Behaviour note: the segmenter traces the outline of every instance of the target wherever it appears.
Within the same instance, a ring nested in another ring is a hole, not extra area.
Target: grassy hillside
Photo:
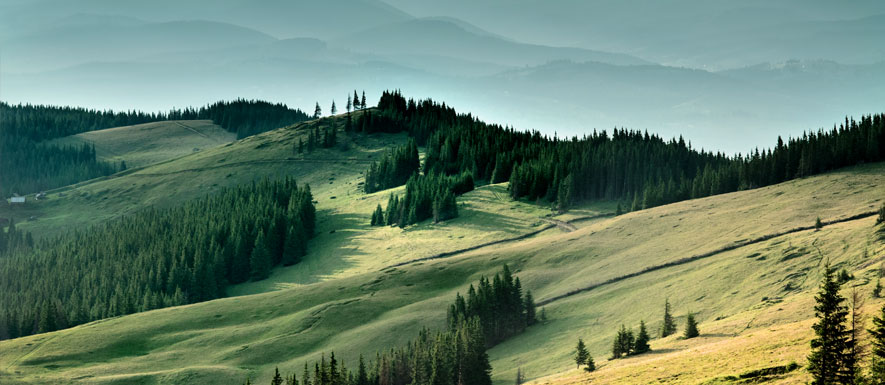
[[[331,124],[332,119],[319,122],[309,122],[251,137],[239,141],[193,153],[193,147],[187,148],[189,155],[141,168],[133,168],[118,174],[50,191],[46,200],[11,211],[6,207],[0,207],[0,217],[5,215],[15,217],[22,228],[33,232],[36,238],[69,228],[86,226],[148,207],[167,207],[192,198],[206,195],[225,187],[246,183],[265,177],[294,176],[317,187],[320,194],[339,187],[329,179],[341,174],[357,175],[365,169],[375,154],[387,146],[405,140],[395,136],[361,137],[350,140],[346,148],[323,149],[310,154],[295,154],[294,147],[300,137],[306,138],[307,128],[319,124]]]
[[[383,268],[398,262],[546,227],[544,208],[500,199],[502,186],[486,186],[461,198],[462,217],[441,225],[423,224],[403,229],[365,227],[372,206],[386,198],[385,192],[366,196],[357,193],[359,160],[329,161],[336,150],[325,150],[327,167],[305,167],[311,159],[286,160],[291,142],[299,130],[280,130],[118,177],[75,188],[95,193],[95,185],[125,190],[138,180],[151,181],[131,187],[143,197],[166,203],[156,193],[162,187],[183,196],[200,193],[198,188],[239,176],[289,171],[316,187],[321,233],[311,250],[327,250],[309,255],[304,263],[277,271],[271,280],[233,289],[240,294],[266,292],[105,320],[57,332],[0,342],[0,375],[11,381],[109,383],[240,383],[248,376],[267,380],[276,365],[289,373],[332,349],[352,367],[357,356],[409,340],[423,327],[442,327],[446,305],[470,283],[508,263],[543,306],[549,320],[490,350],[496,383],[511,383],[519,366],[533,379],[564,373],[537,381],[561,383],[586,382],[586,375],[571,371],[570,355],[578,337],[584,338],[601,369],[590,377],[601,383],[647,382],[696,383],[749,370],[804,360],[810,336],[811,302],[823,256],[857,276],[850,284],[868,292],[873,284],[872,273],[885,258],[885,249],[870,217],[837,222],[858,214],[872,211],[884,202],[885,164],[866,165],[750,191],[715,196],[547,230],[529,238],[426,261]],[[610,363],[605,361],[617,327],[622,323],[635,327],[642,318],[655,330],[667,297],[681,325],[688,310],[698,313],[702,338],[683,342],[672,337],[651,342],[655,353]],[[368,138],[356,138],[348,151],[353,156],[374,154]],[[832,223],[819,230],[789,230],[810,226],[818,216]],[[801,383],[806,376],[801,369],[783,380]],[[235,165],[231,148],[257,150],[238,152]],[[596,286],[593,290],[567,295],[575,290]],[[403,138],[385,137],[391,143]],[[882,306],[871,299],[868,306]]]
[[[50,191],[46,200],[11,209],[0,205],[0,217],[13,216],[20,229],[28,230],[38,237],[102,222],[149,207],[167,207],[232,186],[250,182],[265,177],[295,176],[300,183],[309,183],[317,203],[318,217],[318,234],[304,263],[275,271],[270,279],[233,288],[232,295],[250,294],[289,287],[378,269],[391,265],[544,230],[559,232],[555,225],[542,219],[552,215],[548,209],[535,204],[511,202],[504,185],[485,186],[459,199],[460,218],[440,224],[425,223],[403,230],[396,228],[372,228],[368,226],[372,210],[379,204],[386,205],[389,193],[402,193],[403,187],[367,195],[362,192],[363,174],[373,160],[377,160],[386,149],[406,141],[403,134],[340,134],[337,147],[298,154],[294,147],[317,125],[344,124],[340,116],[299,124],[194,153],[191,147],[183,147],[188,155],[145,167],[132,169],[112,176]],[[602,203],[561,216],[565,220],[613,212],[615,208],[610,204]],[[118,148],[129,148],[135,154],[140,148],[122,145]]]
[[[94,145],[97,157],[101,160],[118,163],[124,160],[129,168],[141,167],[164,161],[232,142],[236,139],[236,134],[227,131],[209,121],[166,121],[92,131],[54,140],[51,143],[66,145],[79,145],[86,143]]]

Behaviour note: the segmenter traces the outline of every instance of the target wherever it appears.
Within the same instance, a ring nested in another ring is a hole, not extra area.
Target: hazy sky
[[[668,137],[682,135],[696,145],[732,153],[771,145],[777,136],[799,135],[803,130],[830,126],[846,116],[880,112],[885,98],[885,1],[840,2],[799,0],[760,1],[685,0],[681,1],[493,0],[476,1],[374,0],[303,1],[191,0],[124,1],[112,0],[0,0],[0,98],[6,101],[123,109],[161,110],[241,97],[283,102],[307,110],[317,101],[325,106],[358,88],[374,98],[383,90],[397,88],[414,97],[432,97],[487,120],[561,135],[580,135],[593,129],[620,127],[648,130]]]

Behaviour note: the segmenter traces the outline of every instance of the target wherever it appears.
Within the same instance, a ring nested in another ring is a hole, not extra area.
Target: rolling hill
[[[30,73],[60,69],[89,62],[130,61],[157,54],[192,50],[196,47],[207,49],[227,48],[273,42],[274,38],[258,31],[226,23],[199,20],[158,23],[116,23],[112,20],[100,19],[78,24],[69,23],[16,38],[7,38],[0,43],[8,56],[4,56],[4,73]]]
[[[304,263],[276,270],[269,280],[233,287],[230,298],[103,320],[61,331],[0,342],[0,375],[12,382],[153,383],[242,383],[247,376],[263,383],[277,366],[288,373],[332,350],[352,368],[358,356],[407,342],[423,327],[442,328],[447,305],[472,282],[509,264],[542,307],[547,320],[490,350],[496,384],[511,382],[518,368],[540,382],[566,383],[586,381],[586,375],[572,371],[571,351],[578,337],[584,338],[601,369],[589,377],[600,382],[649,382],[696,383],[805,359],[810,336],[811,304],[824,258],[856,276],[849,284],[868,294],[885,253],[872,213],[882,205],[885,164],[867,164],[772,186],[672,204],[613,217],[611,205],[602,203],[554,217],[543,205],[508,200],[504,185],[487,185],[459,198],[460,218],[438,224],[423,223],[403,229],[367,226],[372,207],[387,200],[388,190],[364,196],[360,191],[361,171],[388,146],[405,141],[401,135],[348,135],[341,146],[300,155],[293,151],[295,142],[316,125],[332,124],[335,119],[323,119],[273,131],[136,170],[50,192],[48,200],[32,207],[41,217],[20,226],[45,235],[57,229],[97,223],[148,205],[166,206],[231,185],[267,176],[293,175],[312,186],[319,214],[318,234]],[[643,319],[655,331],[666,299],[672,304],[680,326],[690,310],[700,319],[702,338],[682,342],[673,337],[653,340],[651,354],[611,362],[604,359],[619,324],[635,327]],[[782,383],[799,383],[806,379],[803,369],[781,377]],[[817,216],[826,224],[819,232],[812,228]],[[883,303],[869,300],[870,310]]]
[[[50,141],[51,144],[66,145],[81,145],[85,143],[95,146],[97,157],[101,160],[117,163],[125,161],[128,167],[141,167],[176,158],[185,155],[232,142],[236,139],[236,134],[223,129],[209,121],[166,121],[92,131]]]
[[[492,63],[510,68],[531,65],[537,65],[557,60],[593,61],[619,65],[632,65],[651,64],[650,62],[628,55],[574,48],[565,48],[519,43],[496,36],[458,20],[432,18],[410,20],[398,23],[386,25],[359,32],[333,40],[332,43],[357,51],[387,56],[391,55],[408,56],[420,55],[459,58],[457,59]]]

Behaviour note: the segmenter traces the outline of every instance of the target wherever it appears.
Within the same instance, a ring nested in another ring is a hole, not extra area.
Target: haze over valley
[[[688,384],[885,385],[885,1],[755,0],[334,0],[0,0],[0,384],[463,385]]]

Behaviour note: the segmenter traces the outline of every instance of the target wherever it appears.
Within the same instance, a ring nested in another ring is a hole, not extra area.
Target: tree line
[[[297,146],[296,144],[295,152],[299,154],[304,154],[305,150],[309,153],[319,148],[329,148],[333,147],[338,143],[337,134],[337,127],[333,125],[325,127],[321,129],[319,124],[316,124],[313,129],[308,132],[308,138],[306,142],[300,137]]]
[[[364,189],[366,194],[387,189],[405,184],[412,176],[420,172],[420,162],[417,144],[413,140],[409,140],[407,144],[385,152],[378,163],[373,161],[365,174]]]
[[[656,135],[623,129],[597,132],[578,138],[563,139],[545,136],[536,131],[524,132],[480,121],[469,114],[459,114],[452,108],[429,99],[420,101],[407,100],[397,91],[385,91],[379,100],[376,111],[367,111],[357,119],[356,130],[364,132],[408,132],[418,145],[427,147],[423,171],[426,175],[435,172],[451,175],[469,170],[477,180],[492,183],[510,182],[510,194],[514,199],[545,200],[564,210],[575,202],[597,199],[618,200],[629,210],[642,209],[688,199],[759,187],[861,163],[885,160],[885,114],[863,116],[859,121],[849,119],[830,130],[811,131],[785,142],[779,138],[774,148],[733,156],[695,149],[682,138],[666,140]]]
[[[474,189],[473,175],[467,172],[460,175],[450,176],[439,174],[424,175],[420,174],[413,174],[406,183],[405,193],[402,198],[395,194],[391,194],[388,201],[386,210],[383,210],[379,203],[372,215],[372,225],[379,226],[383,225],[404,227],[413,224],[432,218],[434,222],[438,222],[458,217],[456,197]]]
[[[97,160],[94,146],[88,144],[76,145],[50,145],[36,142],[24,137],[12,137],[0,132],[0,193],[0,198],[5,198],[15,194],[24,194],[46,190],[116,173],[125,169],[125,163],[116,163]]]
[[[425,329],[420,332],[418,337],[404,346],[377,353],[373,362],[367,363],[361,354],[356,369],[349,369],[331,353],[327,361],[325,355],[311,365],[305,364],[299,380],[297,373],[285,376],[276,369],[274,377],[269,381],[273,385],[466,385],[491,385],[491,368],[483,339],[482,328],[478,319],[473,319],[462,323],[455,329],[432,333]],[[244,384],[252,384],[250,378]]]
[[[224,296],[226,287],[233,284],[266,278],[274,265],[289,265],[299,262],[306,252],[308,240],[314,235],[316,214],[309,186],[299,186],[293,178],[277,181],[266,180],[234,188],[169,209],[149,209],[103,224],[34,242],[30,237],[21,235],[12,225],[6,233],[6,250],[0,254],[0,323],[0,338],[10,338],[51,331],[109,317],[208,300]]]
[[[374,361],[367,363],[361,354],[356,369],[348,369],[331,353],[327,361],[325,355],[311,365],[305,363],[300,378],[297,373],[282,376],[277,368],[270,384],[276,385],[491,385],[491,368],[486,349],[520,332],[536,322],[534,301],[529,290],[523,295],[520,280],[513,276],[508,266],[504,265],[501,272],[496,274],[492,281],[482,276],[476,287],[471,283],[466,299],[458,293],[447,311],[447,329],[433,334],[424,328],[416,338],[402,347],[376,353]],[[251,384],[250,378],[245,384]]]
[[[358,116],[354,130],[365,133],[388,132],[407,132],[416,143],[426,147],[423,175],[457,175],[467,172],[480,183],[507,183],[511,198],[548,202],[562,212],[577,202],[600,199],[619,201],[619,212],[643,209],[684,200],[764,186],[860,163],[885,160],[885,114],[863,116],[860,121],[849,119],[834,129],[809,132],[785,142],[780,138],[774,148],[743,155],[730,156],[695,149],[681,137],[667,141],[656,135],[617,128],[610,135],[605,131],[568,139],[543,136],[537,131],[523,132],[480,121],[469,114],[459,114],[452,108],[429,99],[421,101],[406,100],[399,91],[384,91],[375,110],[368,110]],[[377,183],[376,172],[367,174],[366,192],[402,185],[403,178],[386,178],[392,183]]]
[[[114,112],[109,110],[103,111],[92,109],[23,104],[13,105],[0,102],[0,167],[5,171],[0,174],[0,196],[6,197],[14,193],[25,194],[54,188],[114,173],[126,168],[122,165],[96,160],[94,147],[88,145],[74,146],[47,144],[49,140],[95,130],[169,120],[183,120],[208,119],[241,138],[307,120],[308,116],[300,110],[290,108],[283,104],[274,104],[262,101],[239,99],[234,101],[221,101],[199,108],[173,109],[167,112],[148,113],[137,111]]]
[[[457,293],[455,301],[449,308],[447,318],[449,325],[453,328],[463,320],[477,317],[481,322],[485,340],[490,347],[524,331],[527,327],[537,323],[535,303],[531,291],[523,292],[521,283],[518,277],[513,276],[508,266],[504,265],[501,273],[497,273],[491,281],[485,277],[481,277],[476,287],[471,284],[467,292],[466,298]]]

